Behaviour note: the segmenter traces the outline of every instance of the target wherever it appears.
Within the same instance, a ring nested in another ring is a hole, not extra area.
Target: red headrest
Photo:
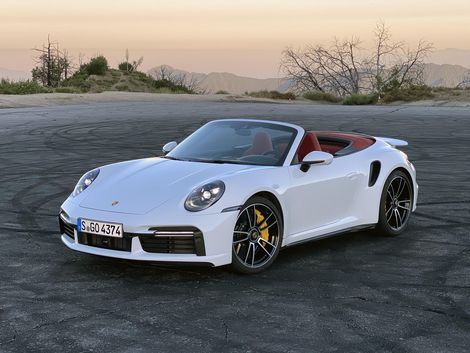
[[[309,153],[313,151],[321,151],[321,147],[319,142],[314,132],[309,131],[305,134],[304,138],[299,146],[297,154],[299,162],[301,162],[305,156]]]
[[[255,134],[252,145],[249,149],[245,151],[244,155],[261,155],[267,152],[273,151],[273,147],[271,138],[269,134],[265,132],[261,131]]]

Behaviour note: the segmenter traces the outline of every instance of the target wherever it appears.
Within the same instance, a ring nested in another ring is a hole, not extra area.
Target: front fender
[[[221,199],[212,206],[205,210],[197,212],[203,214],[208,214],[219,213],[226,209],[233,208],[245,204],[247,200],[257,193],[262,192],[269,192],[276,196],[281,203],[283,195],[288,188],[289,176],[287,167],[280,166],[278,167],[269,167],[261,169],[257,169],[252,171],[245,171],[228,176],[222,179],[225,184],[225,192]]]

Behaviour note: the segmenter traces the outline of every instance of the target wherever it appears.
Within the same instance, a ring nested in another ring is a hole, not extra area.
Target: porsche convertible
[[[275,260],[281,248],[346,232],[370,228],[378,234],[392,236],[402,233],[408,225],[410,216],[416,207],[418,191],[415,167],[398,148],[408,143],[397,139],[352,133],[323,131],[308,131],[297,125],[282,122],[242,119],[210,121],[179,143],[172,141],[163,146],[163,156],[121,162],[96,168],[84,174],[60,209],[59,222],[62,242],[70,249],[91,254],[131,260],[143,260],[175,264],[179,263],[218,266],[230,264],[236,270],[243,273],[257,273],[269,267]]]

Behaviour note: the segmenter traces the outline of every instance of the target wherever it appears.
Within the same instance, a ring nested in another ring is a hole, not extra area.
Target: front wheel
[[[283,233],[283,224],[280,212],[274,203],[263,197],[255,196],[247,201],[243,206],[238,216],[235,226],[233,235],[232,258],[232,267],[238,272],[249,274],[258,273],[269,267],[273,263],[279,252],[282,243]]]
[[[396,170],[388,177],[385,183],[381,198],[380,205],[379,220],[376,229],[380,234],[388,236],[395,236],[403,232],[408,225],[410,215],[412,211],[413,199],[413,193],[412,182],[408,176],[402,171]]]

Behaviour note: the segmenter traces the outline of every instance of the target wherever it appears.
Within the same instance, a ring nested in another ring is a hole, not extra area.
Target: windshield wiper
[[[214,159],[194,159],[191,161],[206,163],[225,164],[251,164],[244,161],[232,160]]]
[[[183,161],[192,162],[208,163],[221,164],[231,164],[250,165],[261,165],[256,163],[244,161],[234,160],[213,159],[199,159],[193,158],[183,159],[170,156],[161,156],[161,158],[165,158],[171,160]]]

